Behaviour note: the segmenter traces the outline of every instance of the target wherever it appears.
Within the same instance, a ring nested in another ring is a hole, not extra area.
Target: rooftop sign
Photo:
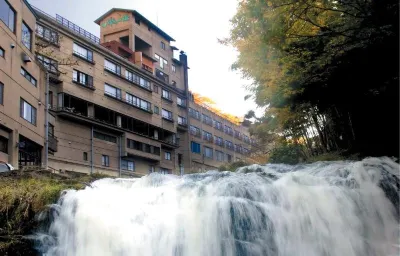
[[[120,22],[124,22],[129,20],[129,15],[126,14],[124,15],[117,20],[115,18],[111,18],[106,21],[100,25],[103,27],[106,27],[111,25],[118,24]]]

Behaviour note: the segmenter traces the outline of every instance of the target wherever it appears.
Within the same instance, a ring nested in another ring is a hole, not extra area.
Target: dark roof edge
[[[27,0],[23,0],[23,1],[30,11],[32,12],[36,19],[38,18],[37,14],[33,8],[32,7]]]
[[[96,24],[100,25],[100,21],[102,20],[111,13],[115,11],[124,11],[133,13],[136,16],[145,23],[151,28],[157,32],[163,37],[169,41],[175,41],[175,39],[174,39],[161,29],[146,18],[141,14],[135,10],[130,9],[116,8],[112,8],[104,14],[102,15],[94,21]]]

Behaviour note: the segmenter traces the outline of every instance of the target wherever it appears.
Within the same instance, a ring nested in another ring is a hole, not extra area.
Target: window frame
[[[173,73],[176,73],[176,65],[172,64],[171,65],[171,69]]]
[[[93,131],[93,138],[98,139],[104,141],[105,141],[116,144],[117,142],[117,137],[112,135],[107,134],[102,132],[97,131]],[[101,137],[102,135],[103,137],[103,138]]]
[[[191,141],[191,152],[197,154],[201,154],[201,144],[194,141]],[[197,149],[198,147],[198,151]]]
[[[4,85],[1,81],[0,84],[0,105],[4,105]]]
[[[127,103],[131,105],[149,112],[153,111],[152,110],[152,104],[148,101],[140,98],[134,95],[127,92],[124,94],[126,95],[125,99]],[[142,103],[146,103],[147,105],[147,107],[145,109],[142,105]],[[128,100],[128,98],[132,98],[132,101]]]
[[[107,59],[104,59],[104,69],[119,76],[121,76],[121,65],[119,65],[114,62]],[[115,71],[109,67],[110,64],[115,65]],[[108,63],[108,67],[107,65]]]
[[[59,34],[57,31],[47,27],[40,24],[36,24],[36,32],[35,34],[42,39],[58,46],[59,42]],[[49,38],[45,35],[47,34],[46,31],[48,31]],[[41,29],[39,29],[40,27]],[[39,31],[41,30],[41,32]]]
[[[162,41],[161,40],[160,45],[161,49],[166,50],[166,44]]]
[[[72,81],[79,84],[87,87],[94,88],[93,83],[93,77],[85,73],[75,69],[73,69],[73,72]],[[82,74],[85,78],[85,82],[84,83],[79,80],[81,80],[81,76]],[[77,79],[75,81],[75,72],[76,74]]]
[[[173,121],[173,112],[166,109],[162,108],[162,112],[161,110],[162,116],[163,118],[168,120]],[[164,115],[164,111],[166,112],[167,116]]]
[[[105,83],[104,86],[104,94],[113,98],[117,99],[122,100],[122,93],[121,89],[111,85],[107,83]],[[109,92],[107,92],[106,87],[109,87],[116,90],[115,95],[114,95]]]
[[[102,155],[102,166],[106,167],[110,167],[110,160],[108,155]]]
[[[30,123],[35,126],[37,125],[37,109],[28,102],[22,98],[20,98],[20,117],[22,118],[26,121]],[[25,104],[29,106],[30,107],[30,111],[31,115],[30,119],[25,118],[25,114],[28,114],[26,113],[25,112]]]
[[[78,57],[87,61],[91,63],[94,63],[94,56],[93,51],[85,47],[78,43],[74,42],[73,43],[73,54]],[[86,56],[85,56],[78,51],[78,49],[75,49],[75,46],[76,44],[76,47],[82,48],[82,49],[86,50]]]
[[[37,87],[37,82],[36,78],[33,77],[26,69],[21,66],[20,74],[25,77],[25,79],[29,81],[30,83],[36,87]],[[32,82],[33,80],[34,82],[34,83]]]
[[[4,2],[8,7],[9,8],[7,17],[7,21],[5,21],[1,19],[0,20],[7,26],[10,31],[15,34],[16,30],[16,16],[17,12],[15,10],[8,1],[4,0],[3,0]],[[13,15],[12,20],[12,29],[10,26],[10,11]]]
[[[207,147],[208,146],[203,146],[204,150],[204,157],[206,158],[213,159],[213,148]],[[210,153],[211,151],[211,156],[207,156],[207,151],[208,149]]]
[[[0,48],[0,57],[6,58],[5,57],[5,51],[1,46]]]
[[[172,95],[170,91],[163,89],[162,90],[162,98],[164,99],[168,99],[166,100],[172,101]],[[165,92],[166,96],[164,94]]]
[[[171,152],[168,151],[164,151],[164,159],[170,161],[172,161],[172,156]]]

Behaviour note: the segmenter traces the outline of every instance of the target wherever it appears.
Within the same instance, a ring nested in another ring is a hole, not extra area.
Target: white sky
[[[175,39],[174,45],[187,53],[189,66],[189,86],[192,91],[213,99],[222,111],[242,117],[249,110],[256,109],[255,103],[250,100],[244,102],[244,97],[247,93],[242,86],[251,82],[243,80],[239,74],[230,70],[230,66],[235,60],[237,54],[234,49],[226,46],[220,45],[217,40],[229,36],[230,20],[236,12],[237,0],[204,0],[200,1],[188,0],[170,0],[166,1],[158,0],[40,0],[27,0],[33,5],[53,16],[58,14],[68,19],[81,27],[98,36],[100,30],[98,25],[93,21],[112,8],[120,8],[135,9]],[[256,113],[261,113],[260,109]]]

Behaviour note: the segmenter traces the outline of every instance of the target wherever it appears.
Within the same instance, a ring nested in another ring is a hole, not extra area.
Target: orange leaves
[[[240,124],[243,120],[243,118],[240,118],[231,114],[226,113],[222,111],[218,108],[216,107],[216,103],[211,99],[205,96],[203,96],[197,93],[192,93],[194,100],[195,103],[207,109],[217,115],[235,124],[236,125],[240,125]]]

